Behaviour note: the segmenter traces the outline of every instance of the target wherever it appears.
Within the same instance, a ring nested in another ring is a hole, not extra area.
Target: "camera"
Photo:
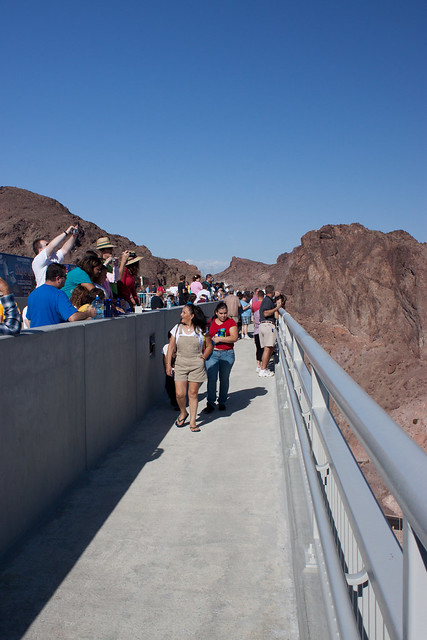
[[[136,257],[136,253],[133,251],[129,251],[129,258],[127,259],[132,259]]]

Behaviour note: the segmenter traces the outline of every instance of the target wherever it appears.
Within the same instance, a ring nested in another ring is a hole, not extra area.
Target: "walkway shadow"
[[[109,454],[95,467],[84,475],[73,488],[66,493],[48,515],[24,540],[2,563],[0,574],[0,638],[10,640],[20,640],[70,571],[145,465],[162,455],[163,449],[158,446],[175,423],[176,412],[168,408],[158,406],[147,413],[144,417],[130,432],[127,438],[119,448]]]
[[[221,417],[226,417],[239,411],[241,411],[248,407],[255,398],[266,395],[269,391],[265,387],[259,386],[260,387],[255,387],[238,390],[230,393],[227,402],[225,411],[219,412],[217,408],[213,413],[209,414],[204,413],[201,406],[199,406],[199,411],[198,424],[202,426],[209,423],[214,419]],[[203,397],[203,393],[199,395],[199,400]]]

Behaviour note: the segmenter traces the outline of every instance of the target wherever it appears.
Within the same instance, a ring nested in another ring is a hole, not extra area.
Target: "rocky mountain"
[[[80,247],[76,248],[73,254],[75,258],[81,257],[88,248],[94,249],[98,238],[108,235],[117,247],[117,254],[126,249],[132,250],[143,257],[140,268],[140,273],[151,282],[161,283],[168,285],[177,284],[179,276],[182,272],[189,277],[198,271],[197,267],[176,259],[166,259],[153,256],[150,250],[145,245],[137,245],[128,238],[108,232],[95,224],[84,220],[71,212],[64,206],[54,199],[22,189],[5,186],[0,188],[0,252],[33,257],[32,243],[35,238],[42,237],[51,239],[70,226],[78,223],[83,231]]]
[[[233,257],[229,268],[214,277],[249,289],[270,283],[288,296],[286,309],[378,403],[388,412],[390,416],[427,451],[427,245],[418,242],[404,230],[385,233],[369,230],[358,224],[345,225],[328,225],[304,235],[299,246],[290,253],[281,254],[273,266]],[[378,477],[362,447],[346,428],[343,420],[337,415],[355,455],[386,511],[393,513],[397,511],[396,506]]]

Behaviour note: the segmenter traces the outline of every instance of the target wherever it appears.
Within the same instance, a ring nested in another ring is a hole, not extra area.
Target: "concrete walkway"
[[[154,408],[134,429],[125,443],[86,476],[64,499],[0,575],[0,639],[5,640],[193,640],[269,640],[298,638],[298,631],[283,470],[280,430],[276,415],[275,379],[259,378],[255,372],[254,344],[248,340],[236,344],[236,362],[231,375],[230,395],[226,413],[216,412],[200,420],[201,433],[191,433],[188,427],[178,428],[173,424],[177,414],[167,406]],[[205,384],[201,391],[200,411],[205,406]]]

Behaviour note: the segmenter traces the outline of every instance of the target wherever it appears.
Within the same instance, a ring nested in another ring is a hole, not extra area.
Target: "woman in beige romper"
[[[180,410],[180,414],[176,422],[177,426],[182,427],[190,414],[190,431],[201,431],[196,424],[196,420],[198,405],[198,393],[200,384],[207,379],[205,361],[211,354],[213,347],[210,336],[206,332],[206,319],[202,310],[196,305],[189,303],[184,306],[181,315],[181,323],[175,326],[171,331],[171,336],[166,357],[166,372],[168,376],[173,376],[171,361],[176,349],[175,370],[175,381],[176,397]],[[187,386],[189,401],[189,415],[186,409]]]

